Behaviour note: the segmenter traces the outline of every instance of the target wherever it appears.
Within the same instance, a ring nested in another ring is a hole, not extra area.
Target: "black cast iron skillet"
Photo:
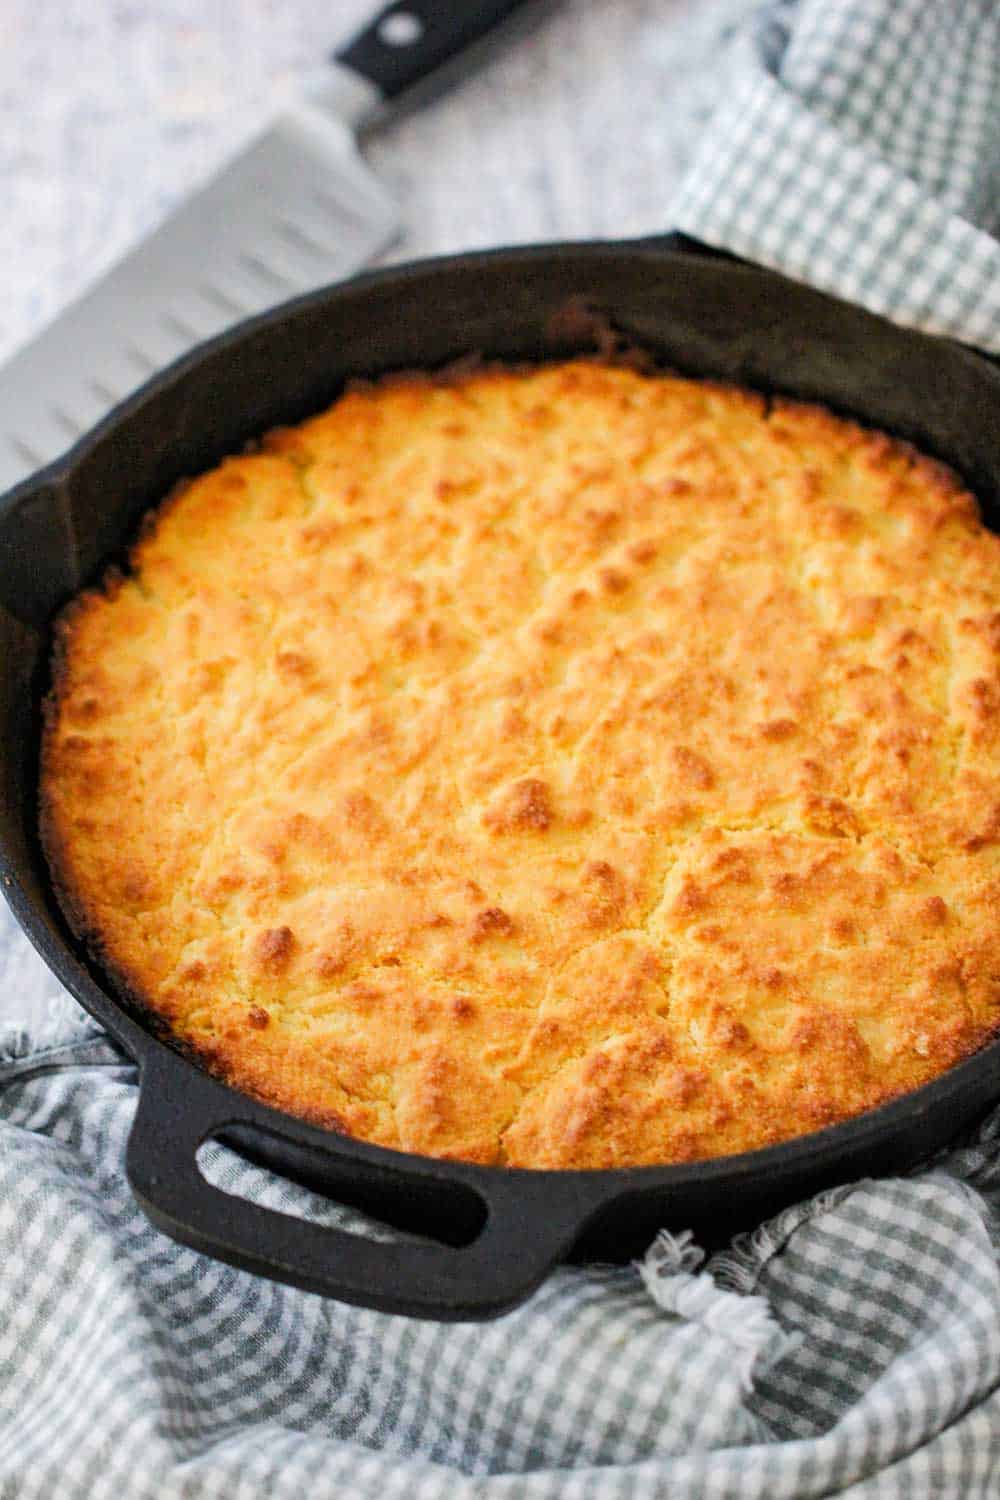
[[[909,1096],[849,1122],[763,1150],[704,1163],[622,1170],[538,1172],[438,1161],[371,1146],[275,1112],[215,1081],[157,1036],[152,1022],[117,995],[67,930],[49,886],[36,835],[37,706],[46,687],[50,618],[131,536],[142,513],[183,476],[197,473],[276,423],[295,421],[329,403],[348,376],[439,365],[473,350],[516,360],[566,353],[587,342],[583,328],[553,344],[546,330],[570,299],[585,297],[629,337],[678,369],[816,400],[907,438],[956,467],[980,498],[988,522],[1000,520],[1000,375],[986,360],[955,344],[910,332],[759,268],[707,253],[675,238],[663,243],[559,245],[465,256],[390,269],[303,298],[227,332],[154,379],[66,456],[0,501],[0,879],[15,915],[55,974],[139,1064],[142,1086],[126,1162],[132,1189],[148,1215],[171,1236],[227,1262],[308,1289],[388,1312],[453,1320],[494,1316],[526,1298],[556,1262],[569,1256],[621,1259],[639,1251],[660,1226],[688,1227],[713,1244],[792,1200],[838,1180],[902,1169],[938,1148],[1000,1096],[1000,1041]],[[219,1136],[266,1164],[391,1224],[429,1237],[423,1244],[378,1242],[291,1218],[229,1195],[205,1181],[195,1159],[200,1143]]]

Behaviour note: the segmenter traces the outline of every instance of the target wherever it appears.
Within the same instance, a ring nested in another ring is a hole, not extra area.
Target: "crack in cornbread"
[[[43,748],[40,827],[66,915],[121,988],[165,1020],[176,1039],[236,1086],[290,1112],[403,1151],[537,1167],[585,1167],[680,1161],[725,1154],[815,1130],[918,1086],[982,1044],[1000,1025],[998,706],[1000,702],[1000,545],[953,474],[902,444],[811,407],[720,386],[578,360],[528,371],[486,368],[449,379],[399,378],[350,391],[328,411],[181,488],[149,519],[124,575],[77,599],[60,619]]]

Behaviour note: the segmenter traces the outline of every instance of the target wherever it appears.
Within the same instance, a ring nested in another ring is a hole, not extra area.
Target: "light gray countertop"
[[[41,327],[277,110],[303,76],[377,8],[370,0],[97,0],[69,7],[60,0],[4,0],[3,47],[0,56],[0,173],[5,199],[0,228],[4,291],[0,304],[0,360]],[[385,260],[516,241],[641,235],[665,228],[665,207],[711,96],[720,15],[740,8],[691,0],[566,0],[552,7],[536,30],[499,52],[487,67],[435,101],[368,136],[364,153],[402,205],[407,230]],[[60,988],[3,909],[0,913],[0,1019],[27,1023],[61,1006]]]

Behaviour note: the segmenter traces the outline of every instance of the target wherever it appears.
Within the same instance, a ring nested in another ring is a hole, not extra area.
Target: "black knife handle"
[[[336,54],[336,60],[373,82],[385,99],[392,99],[419,82],[488,34],[493,28],[526,5],[539,4],[541,0],[398,0],[384,8],[363,31]]]

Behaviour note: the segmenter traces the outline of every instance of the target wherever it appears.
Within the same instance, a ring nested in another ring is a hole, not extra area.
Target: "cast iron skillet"
[[[492,1316],[520,1302],[566,1256],[622,1259],[642,1248],[660,1226],[691,1227],[710,1243],[833,1181],[904,1168],[939,1147],[1000,1095],[1000,1040],[920,1090],[855,1120],[777,1146],[707,1163],[622,1170],[537,1172],[446,1162],[386,1150],[302,1123],[217,1083],[157,1036],[152,1022],[118,997],[70,935],[53,898],[36,838],[38,703],[46,688],[51,615],[130,537],[140,516],[182,476],[197,473],[276,423],[295,421],[331,401],[347,376],[442,364],[471,350],[513,359],[571,352],[572,339],[555,347],[545,334],[551,319],[571,298],[586,297],[630,337],[679,369],[814,399],[910,439],[956,467],[980,498],[988,521],[1000,518],[1000,375],[987,361],[955,344],[909,332],[754,266],[710,254],[674,237],[665,243],[556,245],[465,256],[393,268],[303,298],[235,328],[157,376],[66,456],[0,501],[0,879],[15,915],[54,973],[139,1064],[142,1085],[126,1163],[133,1192],[149,1216],[172,1237],[237,1266],[383,1312],[456,1320]],[[266,1210],[208,1184],[195,1161],[200,1143],[218,1135],[285,1173],[389,1223],[430,1237],[422,1243],[377,1242]]]

